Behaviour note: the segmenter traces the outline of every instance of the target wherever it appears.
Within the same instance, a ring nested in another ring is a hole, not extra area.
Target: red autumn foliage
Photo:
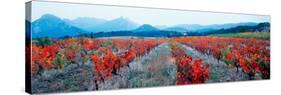
[[[269,73],[270,71],[270,56],[269,41],[265,40],[248,39],[244,38],[233,38],[213,37],[183,37],[181,38],[175,38],[176,41],[186,45],[190,46],[195,49],[204,54],[210,54],[219,60],[223,59],[224,60],[230,65],[234,65],[237,69],[240,68],[251,77],[255,76],[257,74],[261,74],[263,79],[268,79],[270,75]]]
[[[35,72],[38,70],[38,69],[35,64],[36,64],[45,69],[52,69],[53,67],[52,61],[53,61],[56,56],[57,51],[57,47],[56,45],[44,46],[43,47],[41,46],[37,47],[36,45],[32,45],[32,71]]]
[[[202,59],[198,58],[194,60],[193,60],[192,56],[188,56],[183,49],[183,48],[180,47],[175,45],[174,43],[169,43],[172,44],[172,55],[175,59],[175,64],[176,64],[178,69],[176,75],[176,83],[177,85],[188,84],[200,83],[204,83],[208,80],[210,75],[209,70],[209,64],[203,65],[203,63]]]
[[[136,57],[140,57],[142,56],[151,50],[151,49],[164,42],[164,40],[159,40],[161,41],[156,40],[144,39],[132,39],[128,40],[116,39],[112,39],[108,42],[112,43],[113,46],[111,47],[107,46],[109,47],[101,48],[97,49],[97,53],[92,55],[93,68],[97,71],[97,75],[96,73],[95,78],[97,80],[104,80],[111,77],[113,73],[114,74],[117,74],[117,71],[121,68],[125,66],[129,66],[129,62],[133,61],[135,58]]]

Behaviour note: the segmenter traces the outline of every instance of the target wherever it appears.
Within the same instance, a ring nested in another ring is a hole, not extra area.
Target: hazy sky
[[[152,9],[145,8],[125,7],[95,5],[79,4],[61,3],[45,2],[33,1],[32,6],[32,21],[33,21],[41,17],[42,15],[47,14],[52,14],[57,16],[61,18],[74,19],[78,17],[89,17],[100,18],[108,20],[111,20],[122,16],[128,18],[133,21],[140,24],[164,25],[189,24],[199,24],[203,25],[214,24],[233,23],[244,22],[267,22],[271,21],[269,16],[256,15],[234,14],[215,13],[209,12],[184,11],[174,10]]]

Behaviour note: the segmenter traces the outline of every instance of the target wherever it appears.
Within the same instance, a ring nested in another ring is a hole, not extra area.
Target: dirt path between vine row
[[[127,88],[144,87],[159,86],[163,86],[174,85],[175,83],[175,76],[177,69],[176,65],[173,63],[171,55],[171,50],[167,42],[164,43],[156,47],[149,52],[140,59],[136,58],[134,61],[129,64],[129,67],[122,68],[119,72],[120,76],[114,76],[110,79],[105,81],[105,82],[100,84],[99,89],[110,89]]]
[[[140,59],[136,58],[134,61],[129,64],[129,67],[126,67],[122,68],[118,73],[121,75],[116,75],[111,78],[107,80],[103,83],[99,83],[99,90],[104,89],[112,89],[127,88],[144,87],[159,86],[163,86],[174,85],[176,80],[175,76],[177,69],[176,65],[173,63],[171,53],[171,49],[169,48],[169,44],[166,42],[158,46],[153,49],[148,53],[141,58]],[[204,54],[188,46],[178,43],[177,44],[181,45],[185,49],[185,53],[192,56],[195,60],[195,58],[200,58],[205,62],[210,64],[210,80],[207,81],[207,83],[225,82],[232,81],[239,81],[248,80],[248,76],[244,73],[243,73],[241,69],[237,72],[235,68],[227,66],[223,61],[219,60],[218,60],[211,55]]]
[[[228,66],[222,61],[215,58],[211,55],[203,54],[196,50],[190,47],[179,43],[181,45],[186,49],[186,53],[194,58],[200,58],[204,61],[202,62],[206,62],[210,64],[210,75],[211,77],[209,81],[208,82],[210,83],[215,82],[219,82],[236,81],[241,81],[249,79],[247,75],[243,73],[241,69],[237,72],[237,70]]]

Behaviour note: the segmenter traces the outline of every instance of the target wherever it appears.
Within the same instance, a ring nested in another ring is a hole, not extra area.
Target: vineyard
[[[231,38],[204,36],[193,36],[191,37],[163,38],[151,38],[143,39],[137,38],[115,39],[101,39],[82,38],[84,37],[76,38],[52,39],[45,38],[33,40],[31,46],[32,50],[31,55],[32,86],[34,92],[53,92],[70,91],[93,90],[127,88],[174,85],[193,84],[219,82],[238,81],[249,80],[270,79],[270,44],[269,40],[261,40],[250,38]]]

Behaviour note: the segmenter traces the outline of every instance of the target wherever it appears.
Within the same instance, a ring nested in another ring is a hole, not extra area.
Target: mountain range
[[[71,25],[65,22],[61,19],[55,16],[50,14],[45,14],[47,15],[44,15],[39,19],[31,23],[31,31],[32,38],[47,37],[45,36],[50,37],[57,38],[67,36],[74,36],[86,33],[88,33],[88,32],[84,30],[77,27]]]
[[[71,20],[67,19],[63,19],[64,21],[74,26],[78,27],[87,31],[91,31],[91,32],[96,30],[98,27],[99,26],[102,24],[106,23],[108,21],[104,19],[91,18],[89,17],[78,17],[78,18]]]
[[[68,19],[62,19],[54,15],[50,14],[46,14],[44,15],[43,15],[38,19],[32,22],[31,21],[32,29],[31,27],[32,33],[32,38],[47,37],[45,36],[49,37],[58,38],[68,36],[75,36],[87,34],[96,34],[98,38],[99,37],[101,37],[97,35],[101,35],[106,36],[104,35],[119,36],[121,35],[126,36],[162,36],[175,36],[195,34],[206,34],[212,33],[218,31],[216,30],[230,29],[241,26],[246,26],[253,27],[251,26],[256,26],[260,23],[247,22],[239,23],[216,24],[210,25],[188,24],[182,24],[171,26],[153,26],[149,24],[143,24],[141,25],[135,22],[130,20],[129,18],[121,17],[112,20],[108,20],[90,17],[80,17],[72,20]],[[123,32],[127,32],[128,33],[123,33]]]

